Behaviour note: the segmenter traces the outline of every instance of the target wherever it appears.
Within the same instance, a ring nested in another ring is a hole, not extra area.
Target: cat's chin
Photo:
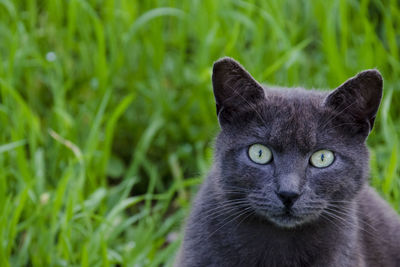
[[[298,227],[305,224],[309,222],[309,220],[304,220],[304,218],[295,217],[291,216],[281,216],[277,217],[276,216],[272,217],[268,217],[269,222],[270,221],[277,226],[283,228],[287,228],[289,229]]]
[[[273,224],[278,227],[287,229],[291,229],[306,225],[314,221],[318,218],[318,215],[299,216],[292,213],[284,213],[277,215],[263,214],[262,217]]]

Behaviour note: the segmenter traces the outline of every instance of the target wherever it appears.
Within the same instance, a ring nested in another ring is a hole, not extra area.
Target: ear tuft
[[[237,115],[245,107],[249,108],[249,106],[256,104],[262,99],[264,99],[264,91],[261,85],[237,62],[233,58],[225,57],[216,61],[213,66],[213,70],[212,79],[214,95],[215,96],[217,113],[220,123],[231,120],[233,116]]]

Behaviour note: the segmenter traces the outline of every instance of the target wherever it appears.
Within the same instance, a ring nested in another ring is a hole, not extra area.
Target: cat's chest
[[[214,250],[223,253],[218,253],[223,259],[224,263],[233,266],[240,266],[244,263],[251,264],[249,266],[322,266],[331,260],[334,249],[324,242],[323,238],[316,236],[309,239],[301,233],[280,232],[261,225],[251,224],[242,224],[238,226],[233,223],[226,225],[224,231],[214,235],[211,241],[214,246]]]

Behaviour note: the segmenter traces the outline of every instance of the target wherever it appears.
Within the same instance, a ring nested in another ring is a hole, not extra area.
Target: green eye
[[[271,150],[267,147],[263,145],[259,144],[254,144],[249,147],[248,154],[251,160],[256,163],[261,164],[266,164],[271,161],[272,157],[272,155]]]
[[[334,156],[333,152],[328,150],[320,150],[316,152],[311,156],[310,161],[313,166],[318,168],[322,168],[327,167],[333,163],[335,157]]]

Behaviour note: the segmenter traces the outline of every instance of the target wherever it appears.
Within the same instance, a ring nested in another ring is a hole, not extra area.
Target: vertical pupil
[[[324,154],[321,154],[321,161],[324,161]]]
[[[262,150],[259,150],[259,151],[260,152],[258,153],[260,158],[262,155]]]

